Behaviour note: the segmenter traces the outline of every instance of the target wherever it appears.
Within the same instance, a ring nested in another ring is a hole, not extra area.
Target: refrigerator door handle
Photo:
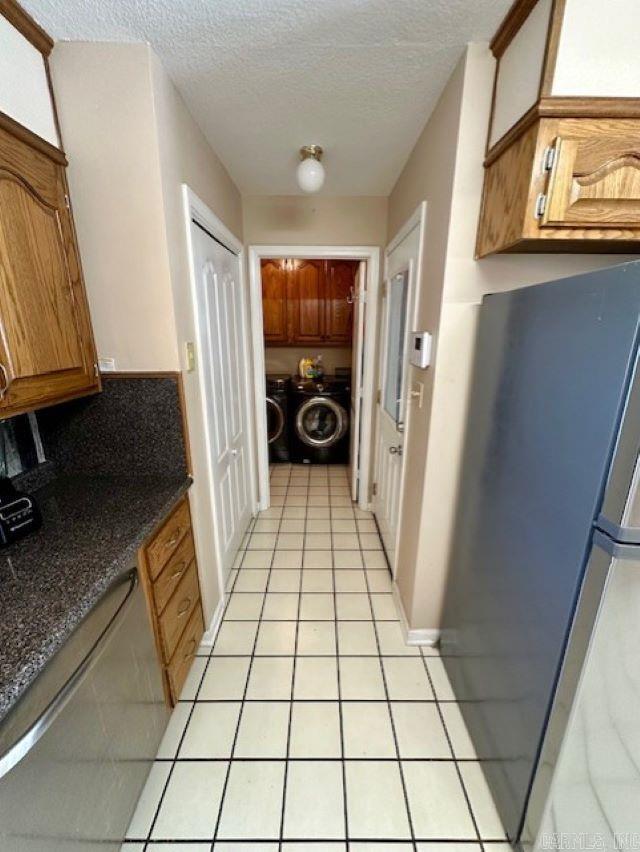
[[[598,518],[596,524],[596,531],[599,530],[615,541],[625,544],[634,544],[637,546],[640,541],[640,527],[624,526],[615,523],[601,513]]]

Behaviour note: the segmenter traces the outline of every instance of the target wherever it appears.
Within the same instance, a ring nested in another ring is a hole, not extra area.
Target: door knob
[[[401,444],[396,446],[391,446],[389,449],[390,454],[395,455],[402,456],[403,449]]]

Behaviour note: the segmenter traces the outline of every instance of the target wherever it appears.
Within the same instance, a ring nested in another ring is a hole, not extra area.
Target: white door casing
[[[359,483],[361,436],[361,423],[363,396],[363,377],[364,327],[366,291],[366,264],[363,260],[359,266],[355,279],[353,298],[353,321],[351,379],[351,403],[350,420],[351,424],[350,443],[350,476],[352,500],[358,501],[359,493]]]
[[[189,229],[190,258],[199,370],[206,435],[217,561],[223,588],[252,515],[254,506],[252,444],[247,384],[248,356],[246,345],[246,309],[241,270],[242,260],[236,240],[227,239],[223,244],[226,229],[219,222],[222,238],[209,229],[211,223],[194,217],[192,208]],[[193,206],[194,197],[189,193],[184,200]]]
[[[379,394],[376,407],[375,490],[372,507],[378,523],[386,552],[394,576],[401,507],[401,499],[406,461],[404,451],[406,435],[405,428],[408,400],[408,377],[409,373],[408,346],[410,335],[415,329],[416,297],[421,271],[426,204],[423,202],[388,247],[385,254],[385,281],[383,291],[380,341]]]
[[[377,367],[375,362],[380,264],[380,248],[370,246],[284,245],[253,245],[248,247],[251,336],[253,344],[253,378],[252,387],[254,396],[259,508],[263,510],[269,507],[270,493],[264,377],[265,373],[265,357],[263,327],[261,274],[261,259],[266,258],[292,258],[347,259],[364,261],[366,283],[360,307],[365,309],[366,315],[362,323],[362,395],[361,404],[363,412],[373,411]],[[373,437],[373,418],[365,415],[360,420],[360,433],[358,495],[358,506],[363,509],[370,509],[370,492],[371,454],[374,448]]]

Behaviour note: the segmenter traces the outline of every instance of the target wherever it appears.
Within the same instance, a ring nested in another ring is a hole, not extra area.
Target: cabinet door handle
[[[187,646],[187,650],[185,650],[184,658],[185,660],[191,657],[196,647],[197,643],[195,639],[191,639]]]
[[[182,532],[182,528],[178,527],[175,532],[171,537],[165,544],[165,548],[173,547],[178,541]]]
[[[185,598],[181,603],[177,611],[177,616],[179,617],[185,614],[189,611],[191,604],[191,598]]]
[[[179,565],[171,576],[170,579],[174,579],[179,577],[182,575],[184,571],[186,566],[186,562],[182,561],[184,562],[178,563]]]
[[[12,382],[12,378],[9,375],[7,368],[4,364],[0,362],[0,373],[2,377],[2,386],[0,386],[0,401],[3,400],[10,388]]]

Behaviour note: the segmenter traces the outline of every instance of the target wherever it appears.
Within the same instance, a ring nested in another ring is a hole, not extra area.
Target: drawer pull
[[[191,606],[191,598],[187,598],[182,601],[177,611],[177,616],[181,616],[187,613]]]
[[[164,546],[166,550],[166,548],[173,547],[178,541],[181,535],[182,531],[182,527],[179,526],[171,537],[171,538],[166,541]]]
[[[198,642],[195,639],[191,639],[186,648],[184,656],[185,660],[192,656]]]
[[[180,577],[184,572],[186,566],[186,562],[182,561],[184,562],[179,563],[178,562],[179,566],[174,572],[171,576],[170,579],[174,579]]]

